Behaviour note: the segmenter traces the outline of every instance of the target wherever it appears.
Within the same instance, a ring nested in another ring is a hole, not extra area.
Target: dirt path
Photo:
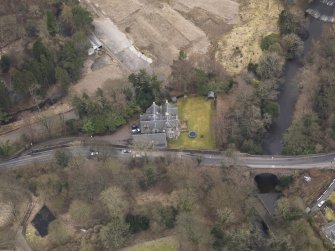
[[[117,63],[113,62],[111,64],[95,71],[90,72],[83,77],[78,83],[71,87],[70,92],[71,94],[78,93],[78,94],[84,92],[88,93],[89,95],[94,94],[95,91],[99,88],[103,88],[104,84],[107,82],[117,82],[126,78],[127,76],[123,70],[119,67]]]
[[[15,243],[15,247],[17,251],[32,251],[32,250],[27,243],[22,233],[22,227],[19,228],[21,229],[19,229],[17,234]]]

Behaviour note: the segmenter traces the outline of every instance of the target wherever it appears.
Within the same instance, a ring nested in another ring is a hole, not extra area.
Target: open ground
[[[189,55],[194,53],[201,54],[206,54],[210,46],[209,36],[220,35],[232,24],[238,21],[239,4],[235,1],[231,0],[216,0],[204,1],[200,0],[192,1],[164,1],[142,0],[118,0],[114,1],[102,0],[93,1],[86,0],[81,2],[88,7],[97,19],[102,18],[109,19],[117,26],[119,30],[125,34],[130,41],[134,42],[135,47],[146,56],[153,59],[153,68],[156,74],[162,77],[168,77],[170,72],[170,66],[175,59],[178,59],[179,52],[181,49],[186,51]]]

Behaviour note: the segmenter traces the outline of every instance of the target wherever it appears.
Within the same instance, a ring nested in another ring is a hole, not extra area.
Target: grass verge
[[[122,251],[177,251],[178,249],[178,242],[174,236],[169,236],[167,237],[162,238],[152,241],[144,242],[128,248],[122,249]]]

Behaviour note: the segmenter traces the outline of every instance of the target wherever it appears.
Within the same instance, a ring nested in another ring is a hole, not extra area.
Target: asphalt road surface
[[[313,212],[319,210],[320,208],[326,206],[323,204],[319,209],[318,204],[321,203],[319,202],[326,201],[331,194],[335,189],[335,178],[333,181],[325,191],[316,201],[314,205],[312,206],[311,211]]]
[[[324,154],[303,156],[253,156],[242,154],[237,154],[232,157],[228,157],[218,153],[205,153],[197,151],[138,151],[134,150],[130,153],[122,153],[122,148],[106,145],[102,146],[90,145],[78,145],[76,146],[61,147],[59,148],[69,152],[74,156],[90,157],[90,153],[93,151],[98,151],[100,157],[109,157],[123,159],[130,159],[133,157],[165,157],[169,156],[174,158],[198,160],[202,164],[217,166],[228,163],[246,166],[250,168],[272,168],[276,169],[280,168],[285,169],[308,169],[312,168],[327,169],[335,168],[333,162],[335,157],[335,153]],[[5,169],[14,168],[39,162],[48,161],[52,159],[57,149],[47,150],[39,149],[38,151],[31,153],[32,152],[27,152],[21,156],[7,161],[0,162],[0,168]]]

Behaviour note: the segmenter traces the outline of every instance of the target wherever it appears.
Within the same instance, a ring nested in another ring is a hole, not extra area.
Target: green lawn
[[[330,222],[335,220],[335,216],[334,211],[330,208],[326,207],[328,208],[325,208],[325,218],[326,218],[328,222]]]
[[[213,101],[203,97],[189,97],[187,98],[180,98],[177,104],[179,111],[179,117],[180,121],[187,121],[188,125],[188,131],[196,131],[197,137],[192,139],[188,137],[188,133],[186,132],[181,133],[181,134],[177,140],[169,140],[169,147],[172,148],[200,149],[215,149],[215,143],[213,134],[212,129],[212,119],[213,109],[212,107]]]
[[[335,204],[335,192],[332,192],[328,199],[333,203],[334,206]]]
[[[170,237],[166,237],[152,241],[141,243],[134,246],[127,248],[121,250],[123,251],[177,251],[178,249],[178,242],[174,236],[168,236]]]

